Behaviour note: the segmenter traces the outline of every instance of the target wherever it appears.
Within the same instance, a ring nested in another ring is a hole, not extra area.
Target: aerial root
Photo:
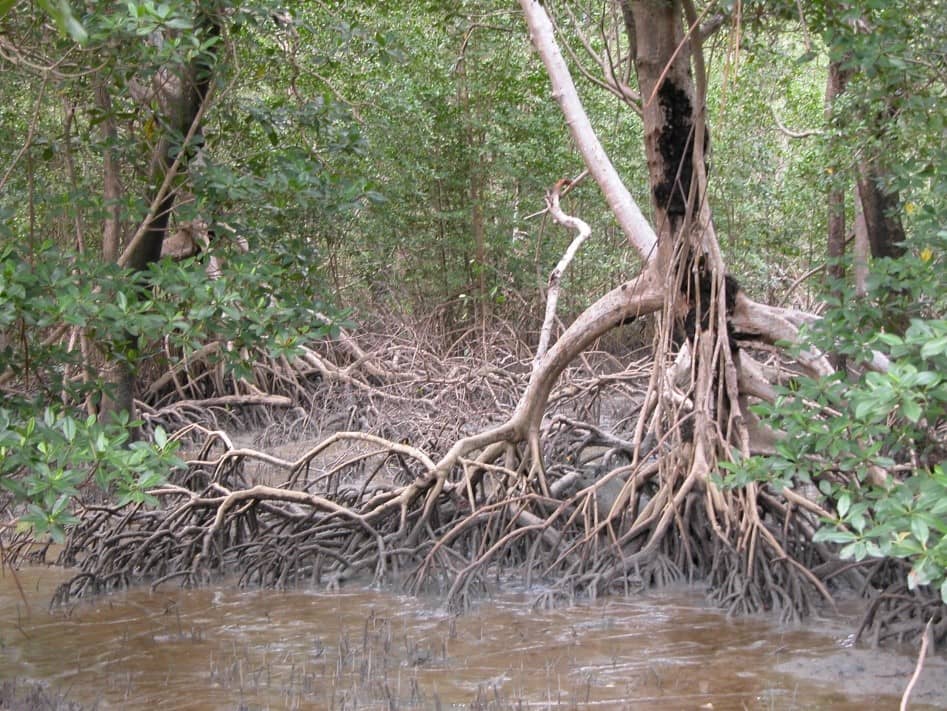
[[[264,423],[263,447],[316,432],[321,433],[313,446],[263,451],[236,441],[216,426],[221,416],[185,426],[173,436],[184,443],[187,466],[173,472],[166,484],[149,492],[160,504],[119,507],[88,503],[61,554],[61,563],[81,566],[81,572],[58,592],[57,602],[135,584],[196,585],[227,575],[242,585],[272,587],[311,585],[333,589],[351,580],[400,584],[412,592],[437,591],[454,607],[464,607],[505,578],[542,586],[544,602],[631,591],[683,581],[708,581],[712,598],[734,615],[775,609],[785,619],[798,619],[832,597],[831,582],[877,586],[880,579],[864,567],[843,565],[825,545],[811,541],[825,511],[798,493],[755,485],[735,490],[720,490],[709,475],[707,428],[695,426],[688,436],[681,425],[699,418],[668,418],[667,411],[688,399],[650,395],[655,370],[642,361],[623,368],[607,356],[595,364],[588,353],[548,391],[546,406],[516,401],[508,394],[529,389],[530,360],[522,359],[516,383],[489,367],[472,367],[470,359],[435,358],[423,367],[441,381],[439,391],[413,377],[396,386],[392,370],[358,374],[362,358],[340,367],[351,377],[364,377],[365,387],[325,377],[297,383],[310,389],[312,401],[339,403],[331,412],[296,412]],[[930,613],[895,596],[878,598],[861,634],[880,638],[894,633],[900,622]],[[508,413],[501,425],[471,422],[473,412]],[[935,616],[933,638],[942,639],[947,622]],[[153,426],[172,410],[156,407],[148,422]],[[378,397],[371,388],[406,397]]]
[[[874,647],[890,641],[901,643],[908,641],[914,642],[926,631],[935,646],[947,643],[947,607],[938,597],[923,589],[910,590],[904,582],[908,566],[899,562],[880,566],[874,571],[884,579],[895,579],[887,587],[874,595],[855,637],[870,642]],[[892,576],[893,569],[898,569],[900,575]]]
[[[590,466],[552,466],[546,471],[549,493],[529,474],[530,449],[505,430],[469,448],[459,447],[450,467],[416,447],[357,432],[334,433],[292,461],[232,444],[223,433],[207,430],[187,468],[174,473],[169,484],[150,492],[162,502],[159,508],[89,505],[63,551],[60,562],[81,566],[81,572],[57,592],[56,603],[144,582],[153,585],[198,585],[221,576],[234,576],[240,585],[271,587],[311,585],[334,589],[350,580],[399,583],[412,592],[437,591],[456,609],[473,603],[505,577],[543,586],[543,602],[632,591],[684,581],[708,581],[711,597],[732,615],[776,610],[783,620],[799,620],[832,595],[827,582],[853,574],[865,583],[896,579],[905,573],[843,566],[810,538],[819,525],[815,512],[791,505],[775,491],[760,489],[755,497],[729,490],[712,494],[692,476],[668,476],[657,459],[632,465],[616,456],[602,474],[595,467],[613,451],[614,440],[587,440],[588,427],[575,425],[573,461],[599,454]],[[918,621],[932,618],[932,641],[943,642],[947,629],[943,608],[917,593],[893,588],[876,597],[858,636],[875,642],[912,637]],[[563,447],[565,419],[552,419],[542,441]]]
[[[717,599],[732,613],[776,609],[791,617],[811,607],[814,586],[799,565],[790,564],[769,529],[783,530],[786,521],[753,524],[766,527],[752,558],[715,534],[706,510],[706,494],[693,477],[661,477],[655,460],[629,465],[625,457],[609,458],[615,439],[588,440],[589,427],[575,425],[576,457],[598,456],[612,462],[603,474],[596,473],[597,459],[584,468],[550,467],[545,482],[530,476],[532,452],[510,429],[496,428],[491,436],[467,438],[436,462],[419,448],[359,432],[334,433],[292,461],[234,445],[221,433],[207,429],[194,458],[164,486],[151,492],[162,503],[159,508],[89,505],[62,554],[61,562],[81,566],[83,572],[58,592],[57,602],[136,583],[198,585],[220,575],[235,575],[241,584],[282,587],[306,583],[334,588],[351,579],[400,582],[413,592],[436,589],[454,606],[463,607],[492,585],[498,575],[513,574],[547,586],[562,600],[710,577]],[[742,502],[727,492],[725,510],[714,514],[737,517]],[[556,419],[546,431],[561,445],[567,420]],[[737,531],[739,523],[717,521],[716,527]]]

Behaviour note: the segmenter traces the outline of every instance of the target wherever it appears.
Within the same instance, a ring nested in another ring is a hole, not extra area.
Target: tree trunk
[[[690,42],[684,38],[680,1],[656,2],[645,0],[629,3],[635,34],[631,41],[636,50],[635,65],[643,106],[644,135],[654,218],[660,242],[675,238],[680,232],[688,215],[694,172],[694,142],[697,131],[695,87],[691,70]],[[694,204],[700,204],[700,196],[695,194]]]
[[[801,590],[804,577],[826,596],[825,589],[803,564],[776,562],[793,559],[762,522],[761,508],[790,529],[800,524],[783,518],[794,508],[772,499],[775,509],[763,503],[755,483],[735,492],[720,490],[711,478],[720,460],[773,447],[773,434],[761,422],[746,426],[743,411],[752,398],[773,398],[773,390],[756,361],[737,347],[736,334],[771,343],[797,340],[799,326],[811,317],[751,301],[725,272],[707,201],[704,153],[706,134],[704,105],[705,79],[700,38],[687,32],[699,23],[692,4],[686,0],[622,0],[622,17],[638,78],[655,229],[649,231],[627,216],[640,214],[597,142],[560,53],[543,5],[533,0],[520,0],[535,43],[549,72],[555,96],[588,167],[644,263],[644,272],[630,291],[658,289],[663,303],[656,342],[655,371],[634,438],[640,444],[643,432],[662,444],[658,460],[660,486],[645,514],[639,513],[623,540],[638,540],[594,578],[600,591],[632,570],[671,562],[672,567],[685,575],[707,575],[722,599],[737,600],[732,609],[755,609],[785,603],[785,589]],[[564,333],[541,364],[547,368],[580,341],[578,323],[598,333],[604,325],[588,326],[595,314],[587,312]],[[812,375],[832,372],[824,355],[803,352],[799,363]],[[792,606],[796,613],[809,608],[809,590],[793,595]],[[635,307],[654,309],[654,297],[635,301]],[[532,383],[519,408],[531,406]],[[788,491],[795,503],[805,499]],[[735,586],[743,592],[730,597]]]
[[[142,277],[149,264],[159,260],[176,198],[176,190],[172,188],[173,179],[186,168],[188,157],[201,142],[200,124],[209,94],[216,56],[216,45],[207,53],[196,56],[187,66],[167,67],[157,73],[155,79],[160,116],[156,117],[156,124],[166,127],[152,155],[150,176],[154,191],[147,216],[118,258],[119,264],[128,269],[131,277],[143,291],[148,288]],[[125,343],[125,358],[107,365],[107,385],[99,415],[102,420],[123,411],[133,418],[135,375],[140,344],[137,337],[129,335]],[[217,36],[221,32],[217,18],[202,13],[200,19],[210,36]]]
[[[118,259],[121,234],[120,209],[118,204],[121,194],[118,165],[115,157],[117,134],[112,109],[111,99],[108,88],[104,81],[99,81],[95,87],[95,102],[104,117],[101,123],[102,138],[104,143],[103,158],[103,198],[106,204],[107,217],[103,226],[102,257],[105,262],[114,262]]]
[[[898,193],[885,185],[886,180],[890,177],[883,156],[885,149],[885,122],[893,118],[893,110],[890,104],[880,109],[868,109],[869,115],[861,117],[868,126],[868,144],[862,147],[862,154],[856,164],[858,192],[862,207],[872,256],[876,258],[897,258],[904,254],[903,242],[905,235],[898,211],[900,202]],[[826,94],[826,107],[829,112],[837,98],[844,93],[851,77],[852,69],[843,69],[843,62],[851,59],[850,55],[830,63]],[[859,33],[870,32],[870,23],[863,18],[859,18],[852,26]],[[837,14],[838,7],[828,9],[830,17]],[[830,242],[830,256],[833,256],[833,246]],[[840,21],[839,17],[833,17],[833,21]],[[830,221],[830,236],[832,227]]]
[[[891,109],[865,117],[871,134],[862,148],[862,154],[854,166],[855,172],[855,264],[854,274],[856,293],[862,295],[866,293],[868,258],[897,258],[903,256],[905,235],[899,214],[900,202],[898,192],[885,185],[890,177],[882,156],[885,128],[883,122]],[[827,197],[828,211],[828,235],[827,254],[829,261],[829,276],[841,279],[846,271],[841,260],[845,251],[845,209],[844,190],[837,186],[830,189]],[[832,122],[835,102],[845,91],[851,76],[851,71],[843,69],[841,60],[830,62],[826,91],[826,117]],[[896,294],[882,295],[882,301],[888,304],[885,308],[889,328],[895,331],[904,331],[910,321],[897,302]],[[839,359],[840,366],[845,359]]]
[[[663,316],[665,337],[659,348],[657,368],[676,357],[679,343],[691,360],[689,395],[705,401],[695,401],[693,413],[677,412],[678,416],[691,417],[698,432],[715,428],[715,419],[724,418],[722,432],[732,431],[728,419],[738,405],[735,397],[730,402],[723,392],[736,394],[735,383],[726,386],[734,367],[724,324],[733,306],[735,283],[724,279],[724,265],[720,255],[706,194],[704,155],[706,134],[703,92],[694,79],[694,65],[702,75],[698,38],[686,34],[685,16],[687,9],[682,1],[637,0],[627,4],[633,19],[624,26],[634,28],[635,36],[628,41],[636,49],[635,64],[640,92],[644,102],[642,114],[652,202],[657,228],[659,261],[669,287]],[[701,469],[712,466],[716,458],[715,435],[701,442],[699,434],[693,464]],[[713,363],[701,363],[701,353],[716,353]],[[675,429],[680,425],[673,416],[667,425]]]
[[[846,239],[845,230],[845,190],[839,186],[834,186],[829,189],[827,196],[828,218],[827,243],[828,271],[829,276],[839,280],[844,277],[845,269],[842,260],[844,256]],[[828,71],[825,101],[825,111],[827,120],[831,120],[836,99],[843,91],[848,78],[846,73],[841,67],[839,62],[831,62]]]
[[[856,188],[853,250],[853,270],[855,293],[859,298],[867,296],[867,284],[869,269],[869,260],[871,251],[869,233],[863,209],[863,204]]]
[[[880,164],[880,158],[861,160],[858,165],[858,191],[864,214],[872,257],[877,258],[896,258],[903,256],[905,235],[899,215],[900,201],[898,193],[885,187],[884,182],[888,176],[887,172]]]

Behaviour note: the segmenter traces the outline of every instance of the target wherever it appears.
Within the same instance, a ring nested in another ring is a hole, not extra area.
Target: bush
[[[758,456],[726,465],[725,486],[739,486],[751,481],[765,482],[777,488],[803,482],[816,484],[821,495],[834,507],[836,517],[826,520],[814,539],[841,544],[840,557],[858,561],[870,556],[905,558],[911,563],[908,586],[936,585],[947,603],[947,420],[947,319],[914,317],[902,335],[883,330],[892,310],[929,315],[943,312],[944,284],[929,280],[942,269],[931,247],[924,247],[917,255],[879,263],[868,298],[855,299],[849,294],[839,299],[809,336],[810,346],[844,355],[861,376],[851,376],[843,372],[821,379],[801,377],[781,389],[775,403],[755,406],[755,412],[785,434],[774,456]],[[887,368],[872,370],[865,367],[881,353],[890,361]],[[947,230],[936,236],[947,245]]]

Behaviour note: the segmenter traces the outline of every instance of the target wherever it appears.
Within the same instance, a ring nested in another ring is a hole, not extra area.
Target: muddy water
[[[729,620],[705,603],[697,591],[664,592],[552,610],[532,610],[526,595],[493,598],[462,617],[452,616],[429,601],[370,590],[272,592],[239,590],[226,586],[194,591],[131,591],[53,611],[45,607],[53,589],[67,574],[56,569],[34,568],[17,572],[27,605],[9,571],[0,574],[0,679],[39,680],[71,701],[102,709],[197,710],[231,709],[546,708],[613,709],[895,709],[915,661],[909,654],[854,649],[847,641],[850,621],[823,621],[807,628],[782,630],[759,620]],[[947,665],[933,657],[928,660],[912,708],[947,708]]]

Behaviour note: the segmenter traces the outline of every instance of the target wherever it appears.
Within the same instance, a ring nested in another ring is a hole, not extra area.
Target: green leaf
[[[67,417],[62,420],[62,430],[65,437],[68,442],[74,442],[77,430],[77,429],[75,420],[71,417]]]
[[[39,5],[51,16],[61,33],[68,35],[76,42],[81,44],[87,41],[88,35],[84,27],[74,16],[68,0],[58,0],[58,3],[53,0],[38,0]]]
[[[840,518],[844,518],[850,507],[851,503],[851,496],[847,491],[839,497],[837,504],[837,510]]]
[[[816,542],[849,543],[856,539],[856,535],[849,531],[839,530],[828,528],[822,528],[817,531],[812,539]]]
[[[910,524],[911,531],[915,538],[920,542],[922,546],[926,546],[929,536],[929,529],[926,523],[919,517],[912,517]]]
[[[0,19],[2,19],[12,8],[16,3],[17,0],[0,0]]]
[[[863,533],[867,522],[866,517],[861,513],[853,513],[849,518],[849,524],[859,533]]]
[[[944,496],[934,503],[934,505],[930,508],[929,513],[935,517],[940,517],[939,520],[943,521],[947,521],[947,503],[947,491]]]
[[[64,493],[63,495],[59,496],[51,510],[51,514],[54,518],[66,510],[71,502],[71,497]]]
[[[164,476],[158,472],[149,472],[140,477],[139,486],[143,489],[151,488],[163,484],[165,480]]]
[[[62,528],[62,527],[54,523],[48,526],[48,531],[54,543],[60,545],[65,543],[65,533]]]
[[[907,418],[910,422],[915,423],[919,420],[922,414],[922,408],[915,400],[909,399],[904,399],[901,404],[901,411],[905,418]]]
[[[856,419],[873,421],[885,416],[888,411],[888,406],[884,399],[889,392],[886,386],[884,391],[875,391],[862,397],[855,406],[854,413]]]
[[[943,336],[929,341],[922,346],[920,353],[922,358],[926,359],[934,357],[933,356],[947,353],[947,336]]]
[[[898,336],[894,334],[888,333],[881,333],[876,336],[876,340],[886,344],[890,346],[899,346],[903,344],[903,340]]]

